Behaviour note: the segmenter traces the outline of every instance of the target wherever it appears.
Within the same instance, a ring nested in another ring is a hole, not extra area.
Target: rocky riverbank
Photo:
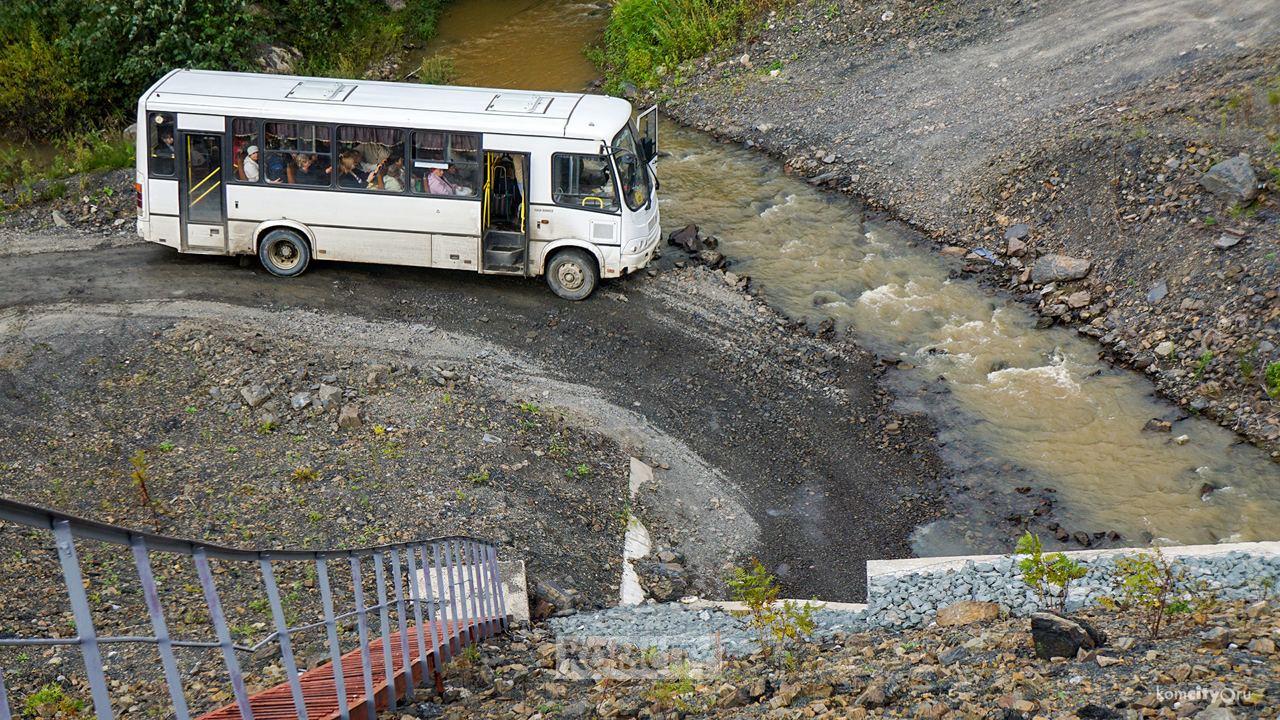
[[[1271,395],[1280,395],[1280,260],[1280,212],[1275,185],[1280,167],[1280,75],[1276,75],[1280,24],[1266,2],[1136,2],[1118,6],[1093,0],[1053,4],[986,1],[959,5],[912,2],[879,3],[803,2],[770,16],[763,31],[730,54],[704,58],[672,70],[657,96],[680,121],[773,153],[812,183],[859,196],[928,232],[943,252],[966,257],[965,270],[1035,306],[1045,324],[1066,323],[1099,340],[1108,357],[1148,374],[1160,390],[1189,412],[1203,413],[1274,452],[1280,447],[1280,415]]]
[[[1130,617],[1095,610],[1081,614],[1104,644],[1068,658],[1038,659],[1028,618],[960,617],[956,623],[897,634],[880,631],[839,633],[796,650],[790,663],[753,654],[710,667],[679,664],[654,671],[652,659],[661,655],[643,648],[629,655],[616,655],[597,677],[574,680],[558,672],[561,648],[545,625],[486,644],[480,657],[451,667],[444,697],[423,691],[416,702],[393,717],[496,718],[864,718],[868,717],[1125,719],[1130,718],[1275,718],[1280,690],[1280,657],[1275,650],[1280,618],[1275,601],[1227,603],[1195,622],[1180,623],[1157,640],[1149,639]]]

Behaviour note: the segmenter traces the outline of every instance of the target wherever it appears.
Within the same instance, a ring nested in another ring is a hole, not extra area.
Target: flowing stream
[[[670,155],[659,162],[663,222],[667,231],[691,222],[718,236],[735,272],[749,275],[764,289],[765,299],[791,317],[816,322],[829,318],[872,351],[904,360],[889,376],[906,409],[927,413],[939,429],[942,452],[952,471],[955,486],[969,488],[952,499],[953,517],[918,530],[914,546],[919,555],[1006,550],[1008,512],[1040,498],[1052,503],[1054,519],[1070,531],[1119,531],[1125,545],[1156,540],[1180,543],[1273,539],[1280,502],[1280,468],[1263,453],[1210,421],[1184,415],[1174,406],[1153,397],[1154,388],[1143,376],[1099,362],[1097,345],[1065,329],[1038,330],[1029,310],[970,281],[950,279],[954,267],[930,248],[930,242],[896,224],[869,218],[849,199],[820,192],[784,174],[779,164],[763,155],[666,123],[661,130],[660,147]],[[580,90],[596,75],[581,50],[599,34],[605,15],[597,5],[552,1],[478,0],[451,5],[428,52],[450,53],[465,84],[540,89]],[[1143,431],[1150,418],[1173,420],[1172,433]]]

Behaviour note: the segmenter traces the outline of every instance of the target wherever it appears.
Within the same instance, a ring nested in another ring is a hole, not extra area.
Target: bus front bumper
[[[646,267],[651,260],[656,251],[661,234],[657,232],[644,247],[634,254],[622,254],[620,260],[620,275],[624,276]]]

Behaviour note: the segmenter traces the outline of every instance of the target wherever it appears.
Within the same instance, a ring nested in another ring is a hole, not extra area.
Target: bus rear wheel
[[[555,294],[562,298],[575,301],[585,299],[593,292],[598,282],[598,270],[595,260],[582,250],[574,249],[566,249],[557,252],[548,263],[545,274],[548,285]]]
[[[293,277],[301,274],[307,269],[311,257],[308,242],[296,231],[281,228],[270,231],[262,239],[259,245],[258,257],[264,268],[273,275],[280,277]]]

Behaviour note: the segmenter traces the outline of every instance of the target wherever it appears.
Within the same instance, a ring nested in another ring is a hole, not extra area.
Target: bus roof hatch
[[[296,84],[286,95],[286,99],[317,101],[328,101],[341,102],[347,99],[351,92],[355,89],[356,85],[336,82],[312,81],[303,81]]]
[[[485,110],[491,112],[525,114],[545,114],[554,98],[528,94],[510,95],[496,94]]]

